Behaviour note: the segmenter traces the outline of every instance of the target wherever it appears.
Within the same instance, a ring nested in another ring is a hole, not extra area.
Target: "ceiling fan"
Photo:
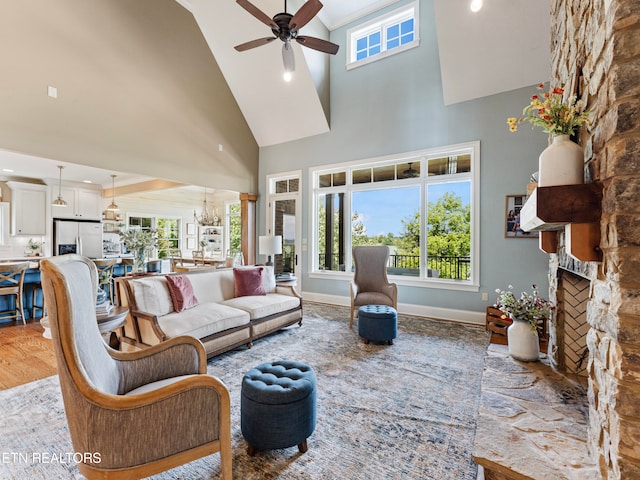
[[[287,13],[287,0],[284,1],[284,12],[277,14],[271,18],[247,0],[235,0],[238,4],[260,21],[270,27],[274,36],[261,38],[238,45],[233,48],[240,52],[267,44],[278,38],[284,43],[282,51],[285,74],[285,80],[295,69],[295,62],[293,50],[290,43],[293,39],[301,45],[325,53],[335,55],[339,49],[339,45],[319,38],[299,35],[299,30],[315,17],[318,12],[322,9],[323,5],[319,0],[307,0],[295,14]]]
[[[412,168],[412,163],[414,162],[408,162],[408,164],[409,168],[404,170],[402,173],[403,173],[403,178],[414,178],[419,176],[419,172],[415,169]]]

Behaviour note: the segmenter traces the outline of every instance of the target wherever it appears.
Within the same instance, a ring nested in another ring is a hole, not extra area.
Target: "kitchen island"
[[[0,259],[0,271],[2,271],[2,264],[30,261],[30,267],[26,270],[23,285],[23,307],[26,320],[34,318],[39,318],[38,314],[42,315],[43,297],[39,264],[41,260],[48,257],[39,256],[39,257],[4,258]],[[0,311],[12,310],[15,306],[15,297],[8,295],[6,296],[0,296]],[[118,262],[114,267],[113,277],[119,277],[124,276],[131,271],[131,266]],[[4,323],[13,323],[17,320],[12,318],[6,319],[0,318],[0,326]],[[34,312],[34,303],[36,307]],[[18,323],[22,322],[18,319]]]

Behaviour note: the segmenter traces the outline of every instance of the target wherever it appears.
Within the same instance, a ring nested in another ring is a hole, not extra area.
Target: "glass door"
[[[285,281],[293,277],[298,289],[300,288],[301,244],[301,221],[299,191],[299,177],[284,177],[278,176],[278,178],[272,178],[270,183],[271,187],[270,194],[267,231],[269,235],[282,236],[282,253],[274,256],[274,268],[278,281]]]

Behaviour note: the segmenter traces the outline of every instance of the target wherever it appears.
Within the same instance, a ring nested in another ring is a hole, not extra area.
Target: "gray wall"
[[[255,192],[257,188],[258,146],[233,96],[192,15],[174,0],[58,0],[52,1],[3,2],[0,6],[0,57],[3,61],[0,94],[0,148],[56,160],[228,190]],[[54,100],[46,95],[48,84],[58,87],[58,98]]]
[[[400,286],[399,303],[483,312],[488,302],[481,301],[481,292],[488,292],[490,302],[495,301],[494,289],[512,284],[518,290],[529,289],[534,282],[543,293],[547,291],[548,256],[538,249],[537,241],[529,239],[504,239],[505,194],[524,194],[531,173],[537,170],[537,157],[547,144],[547,136],[526,126],[516,133],[508,132],[506,118],[519,115],[536,86],[444,107],[443,101],[432,0],[422,0],[420,6],[420,47],[349,71],[345,70],[346,30],[350,25],[332,32],[331,40],[342,45],[338,55],[331,60],[331,133],[260,149],[259,175],[261,199],[266,195],[265,175],[299,169],[303,170],[303,235],[311,246],[309,207],[309,167],[324,165],[471,141],[479,140],[481,145],[481,182],[480,293],[462,292],[421,287]],[[348,297],[348,282],[308,278],[308,252],[302,252],[303,291]],[[259,205],[259,233],[265,232],[264,200]],[[474,73],[469,71],[469,82],[473,81]]]

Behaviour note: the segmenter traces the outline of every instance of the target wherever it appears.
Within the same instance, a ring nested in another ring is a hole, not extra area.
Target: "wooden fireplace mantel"
[[[600,219],[602,208],[602,186],[598,183],[541,187],[536,188],[527,200],[520,213],[520,223],[523,230],[540,232],[540,248],[547,253],[555,253],[557,249],[557,235],[559,230],[565,230],[565,243],[569,254],[581,261],[602,261],[602,253],[599,248],[600,238]]]

